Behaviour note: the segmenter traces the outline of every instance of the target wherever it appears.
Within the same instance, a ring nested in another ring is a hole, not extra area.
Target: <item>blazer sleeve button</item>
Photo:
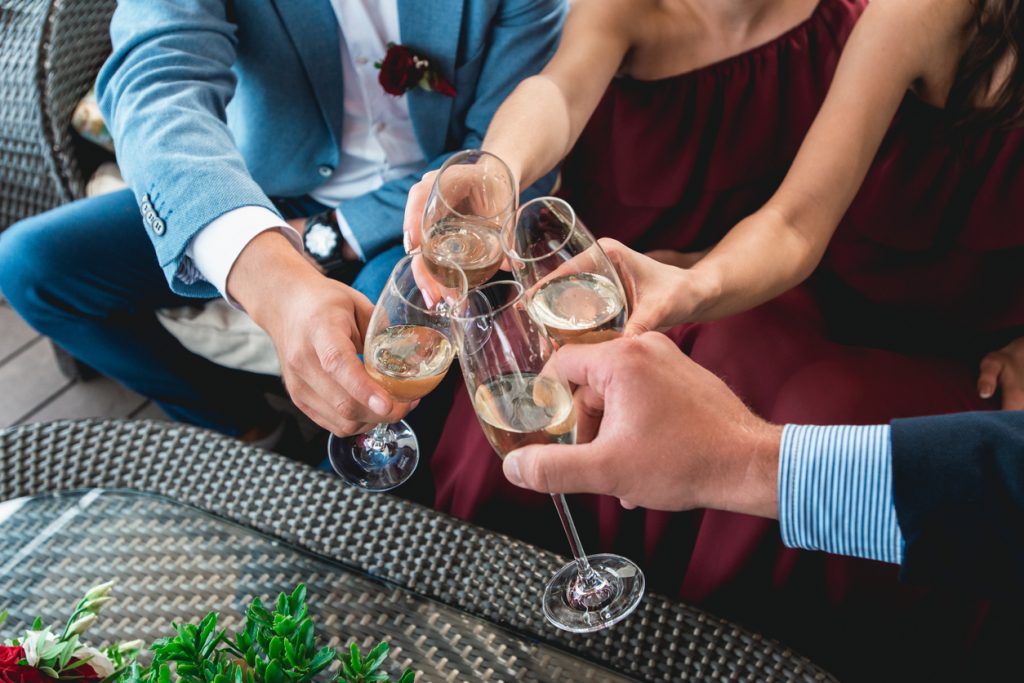
[[[326,178],[330,177],[333,173],[334,169],[328,165],[322,165],[318,167],[317,171],[320,176]]]

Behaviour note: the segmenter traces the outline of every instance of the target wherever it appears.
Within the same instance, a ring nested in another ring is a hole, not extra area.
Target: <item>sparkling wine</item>
[[[542,284],[529,300],[528,309],[532,317],[546,328],[549,336],[559,345],[574,343],[596,343],[619,337],[625,325],[626,313],[624,302],[619,289],[612,281],[601,275],[590,273],[576,273],[558,277]]]
[[[458,286],[460,279],[444,262],[445,258],[461,268],[465,274],[469,288],[479,286],[491,278],[498,270],[502,257],[499,224],[487,220],[458,217],[448,217],[432,226],[427,236],[427,248],[423,250],[428,268],[433,276],[444,285],[450,287]]]
[[[488,440],[502,458],[510,451],[529,444],[570,443],[575,441],[576,422],[572,396],[566,386],[551,379],[533,374],[510,374],[501,376],[477,387],[474,398],[474,406]]]
[[[421,398],[433,390],[445,375],[454,355],[453,346],[445,335],[430,327],[415,325],[394,325],[383,330],[373,338],[365,355],[365,366],[368,374],[397,400],[410,401]]]

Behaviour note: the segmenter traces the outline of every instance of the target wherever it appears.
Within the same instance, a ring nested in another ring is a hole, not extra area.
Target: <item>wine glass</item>
[[[548,334],[559,346],[570,343],[597,343],[619,337],[624,330],[628,312],[626,295],[615,268],[603,250],[566,201],[553,197],[541,197],[522,205],[504,237],[504,245],[514,277],[526,289],[528,310],[535,320],[545,327]]]
[[[380,296],[365,334],[363,359],[366,372],[397,401],[409,402],[423,397],[435,388],[445,376],[454,356],[455,346],[450,337],[448,310],[467,295],[466,278],[457,265],[447,263],[446,280],[442,283],[432,276],[422,255],[415,253],[401,259],[393,270]],[[387,491],[405,482],[415,470],[420,454],[415,433],[404,420],[393,424],[381,423],[365,434],[343,437],[331,434],[328,441],[328,455],[333,468],[350,484],[368,491]]]
[[[465,381],[484,434],[500,457],[529,444],[576,443],[576,417],[571,389],[552,361],[556,349],[542,327],[527,312],[523,286],[514,281],[498,281],[471,291],[452,317],[452,328]],[[619,622],[635,610],[644,592],[645,582],[642,572],[632,561],[614,554],[585,555],[563,494],[552,495],[575,560],[561,568],[546,585],[542,608],[547,619],[561,629],[579,633],[595,631]]]
[[[516,199],[516,182],[508,166],[495,155],[478,150],[466,150],[453,155],[442,165],[426,202],[422,224],[422,252],[431,271],[437,279],[450,286],[457,285],[457,276],[449,275],[449,263],[455,264],[464,272],[469,288],[483,284],[495,274],[502,260],[501,231],[513,217]]]

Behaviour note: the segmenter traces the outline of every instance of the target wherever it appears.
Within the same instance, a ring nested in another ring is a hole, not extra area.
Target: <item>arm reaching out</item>
[[[565,24],[558,51],[540,73],[522,81],[503,102],[491,119],[481,148],[493,153],[508,164],[521,189],[529,187],[560,163],[576,141],[622,62],[632,43],[630,16],[636,11],[635,0],[576,0]],[[422,212],[437,172],[431,171],[409,190],[404,223],[406,252],[419,247]]]
[[[754,307],[799,284],[816,269],[833,234],[859,190],[885,134],[908,89],[915,88],[931,101],[945,101],[960,57],[966,45],[973,5],[965,0],[923,0],[911,3],[900,0],[874,0],[860,19],[845,48],[829,93],[781,187],[762,209],[740,222],[709,252],[676,277],[667,277],[663,287],[638,288],[633,309],[656,312],[641,319],[633,331],[663,329],[682,322],[718,319]],[[644,282],[657,269],[651,260],[620,246],[617,260],[624,281]],[[670,296],[659,290],[670,286],[674,288]],[[617,248],[604,245],[610,254]],[[645,303],[644,296],[656,297]]]
[[[876,0],[866,9],[846,45],[829,93],[781,187],[763,208],[740,223],[692,269],[718,284],[713,298],[704,302],[690,318],[696,320],[716,319],[754,307],[799,284],[815,270],[833,234],[860,187],[889,126],[909,88],[930,83],[932,92],[940,89],[936,84],[948,82],[944,93],[928,92],[945,100],[952,78],[950,73],[964,47],[966,30],[973,6],[964,0],[926,0],[910,3],[899,0]]]

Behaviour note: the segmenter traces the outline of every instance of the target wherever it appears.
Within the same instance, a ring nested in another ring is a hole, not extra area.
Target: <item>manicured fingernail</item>
[[[519,457],[517,453],[513,452],[508,454],[505,458],[503,464],[503,471],[507,479],[514,485],[522,487],[524,486],[520,471],[519,462]]]
[[[404,251],[408,254],[412,249],[411,238],[409,232],[403,232],[403,243]]]
[[[983,387],[979,393],[982,399],[988,399],[992,397],[994,393],[992,389],[988,387]]]
[[[429,289],[425,288],[421,288],[421,294],[428,309],[432,309],[436,303]]]
[[[389,402],[384,398],[378,395],[373,395],[369,400],[369,405],[372,410],[379,415],[385,415],[389,412],[390,406]]]

